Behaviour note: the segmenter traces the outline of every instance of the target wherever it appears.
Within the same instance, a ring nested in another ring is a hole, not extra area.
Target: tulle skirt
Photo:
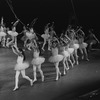
[[[19,63],[18,63],[15,65],[15,69],[13,70],[24,70],[29,67],[29,63],[27,62],[22,62],[24,63],[21,62]]]
[[[36,57],[38,58],[33,58],[31,64],[32,62],[32,64],[37,66],[38,65],[42,65],[40,64],[44,63],[45,59],[44,57]]]
[[[6,33],[4,32],[0,32],[0,36],[6,36]]]
[[[70,48],[78,49],[79,48],[79,44],[74,44],[70,45]]]
[[[79,48],[79,44],[74,44],[73,47],[74,45],[74,49],[78,49]]]
[[[12,36],[17,36],[19,34],[16,32],[8,31],[8,34]]]
[[[79,48],[85,48],[89,45],[87,43],[83,43],[79,45]]]
[[[67,51],[63,51],[62,54],[65,58],[66,57],[70,56],[69,52]]]
[[[70,53],[68,54],[72,54],[74,52],[74,48],[69,48],[66,50]]]
[[[59,62],[63,60],[63,55],[55,55],[57,56],[52,56],[49,58],[49,62],[50,62],[54,63]]]

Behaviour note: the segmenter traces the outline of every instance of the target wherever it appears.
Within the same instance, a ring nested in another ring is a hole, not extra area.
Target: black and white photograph
[[[0,100],[100,100],[100,0],[0,0]]]

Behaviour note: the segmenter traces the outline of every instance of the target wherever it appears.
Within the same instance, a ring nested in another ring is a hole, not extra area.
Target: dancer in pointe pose
[[[26,77],[25,70],[26,69],[29,67],[29,63],[25,61],[25,55],[23,50],[17,47],[15,46],[17,45],[13,45],[11,46],[14,53],[18,56],[17,59],[17,65],[16,63],[14,70],[15,68],[16,73],[15,78],[15,86],[13,90],[14,91],[18,89],[19,87],[18,88],[19,77],[20,73],[21,74],[23,78],[27,79],[29,81],[31,86],[33,85],[32,79],[30,79],[27,75]]]
[[[64,69],[64,73],[63,73],[65,76],[66,72],[67,71],[69,70],[69,66],[68,62],[70,62],[71,66],[73,67],[73,64],[70,58],[70,56],[73,56],[74,48],[69,48],[70,39],[69,38],[67,35],[63,35],[65,36],[60,37],[61,39],[64,43],[64,45],[61,45],[60,50],[61,48],[61,53],[64,57],[63,61]]]
[[[44,48],[47,42],[48,42],[48,50],[50,50],[49,41],[50,41],[49,37],[50,39],[49,30],[49,26],[48,28],[49,23],[48,23],[45,28],[44,32],[45,33],[40,36],[44,39],[43,47],[42,45],[42,50],[45,51]]]
[[[72,29],[68,32],[68,36],[70,39],[69,48],[73,48],[74,49],[74,53],[71,54],[71,57],[73,61],[73,64],[77,63],[76,64],[78,65],[79,64],[77,51],[79,48],[78,40],[76,38],[75,31],[76,30]],[[67,35],[67,34],[66,33],[66,35]],[[74,59],[74,57],[75,57],[75,58]]]
[[[43,72],[41,68],[42,63],[44,63],[45,59],[44,57],[40,56],[39,57],[40,52],[38,48],[35,48],[33,51],[33,58],[31,64],[32,62],[33,68],[33,72],[34,78],[33,82],[37,81],[37,75],[36,74],[37,68],[40,73],[42,79],[42,83],[44,81],[44,77]]]
[[[59,54],[58,53],[58,48],[56,43],[54,42],[52,45],[51,51],[52,55],[51,57],[50,55],[49,62],[53,63],[56,69],[56,80],[58,80],[60,75],[61,75],[61,73],[59,69],[59,64],[63,59],[63,55]]]
[[[31,37],[30,39],[29,37],[30,43],[28,45],[30,46],[28,47],[30,50],[36,48],[34,47],[38,47],[38,46],[37,42],[38,38],[33,28],[30,28],[30,33],[32,34]]]
[[[7,32],[11,37],[12,40],[9,42],[8,41],[7,47],[9,47],[9,45],[13,43],[17,46],[17,40],[18,32],[16,32],[16,25],[18,24],[19,20],[19,19],[13,24],[12,29],[13,30],[8,30]]]
[[[79,45],[79,49],[82,55],[82,59],[86,58],[87,61],[89,61],[88,56],[87,49],[86,49],[88,45],[84,40],[85,36],[85,34],[80,27],[77,32],[76,32]]]

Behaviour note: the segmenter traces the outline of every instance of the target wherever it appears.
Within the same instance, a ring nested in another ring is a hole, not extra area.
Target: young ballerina
[[[50,41],[49,37],[50,39],[49,30],[48,23],[46,27],[45,26],[44,34],[41,35],[41,36],[44,40],[42,48],[43,51],[45,51],[44,48],[47,42],[48,42],[48,50],[50,50],[50,46],[49,45]]]
[[[18,89],[19,75],[21,74],[23,78],[28,79],[26,80],[30,81],[30,85],[32,86],[33,84],[32,79],[30,79],[27,75],[26,77],[25,70],[25,69],[29,67],[29,63],[27,62],[25,62],[25,55],[23,50],[18,48],[18,47],[15,46],[17,45],[13,45],[11,46],[14,53],[18,56],[17,59],[17,64],[15,66],[16,75],[15,76],[15,86],[13,90],[14,91]]]
[[[87,56],[86,57],[86,60],[89,61],[88,56],[87,49],[86,49],[88,45],[85,41],[84,43],[84,37],[82,35],[78,35],[79,47],[79,49],[82,55],[82,59],[84,59],[85,57],[83,56]],[[84,54],[85,54],[86,55],[84,55]]]
[[[98,43],[100,43],[100,42],[93,32],[93,29],[89,29],[89,35],[85,38],[86,42],[87,44],[88,42],[88,49],[87,49],[89,53],[92,49],[92,46]]]
[[[5,25],[3,21],[3,17],[1,18],[0,29],[0,41],[3,47],[5,47],[6,42],[6,38],[5,38],[7,34],[6,33],[5,31],[6,29]]]
[[[10,46],[13,42],[17,47],[17,40],[18,32],[16,32],[16,25],[18,24],[19,20],[18,20],[13,24],[12,29],[13,30],[8,30],[7,32],[11,37],[12,40],[11,41],[7,43],[7,47],[9,47],[9,44]]]
[[[35,48],[33,52],[33,58],[31,64],[32,62],[33,68],[33,73],[34,77],[33,84],[36,80],[37,82],[37,75],[36,74],[37,68],[40,73],[42,79],[42,83],[44,81],[44,77],[43,72],[41,68],[41,64],[44,63],[45,59],[44,57],[40,56],[39,57],[40,52],[38,48]]]
[[[60,63],[63,59],[63,55],[59,54],[58,53],[58,48],[56,43],[54,42],[52,45],[51,51],[52,55],[49,59],[49,62],[54,63],[56,70],[56,80],[58,80],[59,76],[60,74],[61,76],[61,73],[59,69],[59,61]]]

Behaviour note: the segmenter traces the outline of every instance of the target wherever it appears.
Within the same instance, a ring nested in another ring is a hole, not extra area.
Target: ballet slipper
[[[84,56],[82,56],[82,59],[84,59]]]
[[[66,74],[65,70],[63,74],[66,75]]]
[[[30,83],[31,87],[33,84],[33,80],[31,80]]]
[[[12,90],[14,91],[18,90],[18,87],[16,87]]]
[[[79,62],[77,60],[76,64],[79,65]]]
[[[41,49],[44,51],[45,51],[43,48]]]
[[[50,50],[52,49],[48,48],[49,51],[52,51]]]
[[[58,77],[56,77],[56,82],[58,79]]]
[[[37,81],[37,79],[35,79],[31,82],[33,83]]]
[[[87,61],[90,61],[88,60],[90,59],[86,58]]]

